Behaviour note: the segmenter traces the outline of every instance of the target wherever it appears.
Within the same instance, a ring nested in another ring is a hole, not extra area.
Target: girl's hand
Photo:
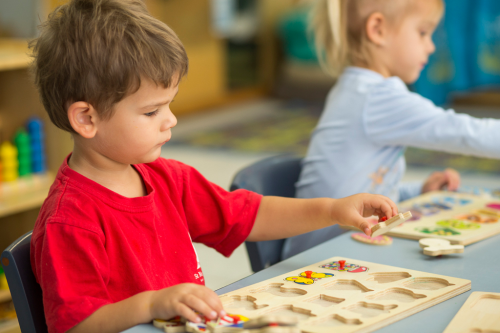
[[[201,319],[195,311],[203,315],[209,319],[215,319],[226,314],[219,298],[215,292],[204,286],[191,283],[184,283],[156,291],[151,295],[150,304],[150,310],[152,318],[165,319],[170,319],[176,316],[181,316],[192,322],[198,323]]]
[[[385,216],[389,219],[398,213],[398,209],[395,203],[386,196],[363,193],[332,201],[331,214],[333,220],[340,225],[346,225],[353,226],[363,231],[366,235],[371,236],[371,228],[365,217],[376,215],[380,218]]]
[[[441,172],[435,172],[431,174],[424,184],[422,188],[422,193],[444,189],[442,188],[446,187],[450,191],[456,191],[460,185],[460,176],[458,172],[453,169],[449,168]]]

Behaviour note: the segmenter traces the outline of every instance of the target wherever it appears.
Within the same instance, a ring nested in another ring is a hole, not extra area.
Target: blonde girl
[[[460,175],[452,169],[434,173],[425,181],[413,183],[401,183],[406,167],[404,152],[407,146],[500,159],[500,121],[491,119],[479,119],[435,106],[431,101],[409,91],[406,84],[415,82],[435,49],[432,39],[432,35],[442,16],[444,7],[442,0],[318,0],[314,10],[311,23],[315,34],[317,50],[322,65],[329,73],[339,79],[328,95],[323,113],[314,131],[297,186],[297,197],[304,198],[324,197],[339,198],[362,192],[386,195],[396,202],[430,191],[446,187],[450,190],[458,189]],[[338,235],[342,231],[337,227],[331,227],[315,232],[288,239],[283,252],[284,259]]]

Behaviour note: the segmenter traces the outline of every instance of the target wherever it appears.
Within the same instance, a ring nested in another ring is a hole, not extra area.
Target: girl
[[[322,64],[338,81],[328,96],[323,113],[313,134],[297,186],[297,197],[304,198],[324,197],[339,198],[362,192],[366,192],[385,195],[397,202],[446,186],[450,190],[457,190],[460,181],[459,174],[451,169],[432,174],[425,182],[414,184],[400,183],[405,171],[404,151],[407,146],[500,159],[500,121],[491,119],[479,119],[435,106],[432,102],[408,90],[406,85],[417,80],[430,55],[435,49],[431,37],[442,16],[444,6],[442,0],[319,0],[313,14],[312,24],[315,32],[317,50]],[[331,227],[289,239],[287,239],[282,256],[286,258],[336,236],[342,232],[338,227]]]

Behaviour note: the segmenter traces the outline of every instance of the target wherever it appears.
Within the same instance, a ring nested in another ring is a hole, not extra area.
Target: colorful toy
[[[0,146],[0,158],[2,162],[2,173],[3,171],[2,177],[3,181],[8,182],[15,181],[19,175],[18,171],[17,148],[8,141],[4,141]]]
[[[44,142],[45,138],[43,123],[41,119],[37,117],[33,117],[29,119],[26,126],[28,130],[30,139],[32,171],[36,173],[46,172],[46,163],[45,146]]]
[[[334,261],[321,266],[319,267],[332,270],[336,270],[340,272],[345,272],[356,273],[365,272],[369,269],[366,267],[357,265],[352,263],[348,263],[347,264],[345,260],[339,260],[338,262]]]
[[[287,327],[296,328],[293,332],[328,333],[335,331],[344,332],[371,332],[465,292],[471,288],[471,282],[467,280],[429,273],[378,264],[340,257],[334,257],[231,292],[219,296],[225,309],[231,309],[232,313],[241,315],[250,319],[244,323],[242,328],[207,328],[210,332],[235,333],[255,333],[264,326],[267,333],[278,333]],[[312,284],[298,285],[285,279],[290,276],[299,276],[308,271],[315,273],[326,273],[333,268],[338,272],[332,277],[321,279]],[[296,320],[298,326],[286,326],[267,316],[285,316]],[[353,267],[365,267],[364,271],[354,274],[349,269]],[[344,270],[339,270],[341,261],[345,261]],[[254,322],[260,323],[254,326],[250,324]],[[191,332],[202,332],[202,330],[194,330]]]
[[[288,277],[284,280],[288,281],[292,281],[298,284],[302,284],[306,285],[313,284],[314,282],[324,278],[334,277],[334,274],[328,273],[319,273],[311,271],[306,271],[301,273],[300,272],[300,276],[294,276]]]
[[[424,238],[419,240],[419,244],[422,249],[423,247],[423,252],[425,255],[434,256],[450,254],[455,253],[464,253],[464,245],[451,245],[449,241],[447,240],[435,238]]]
[[[389,245],[393,242],[392,238],[385,235],[374,237],[367,236],[366,234],[362,233],[353,233],[352,235],[351,233],[351,238],[357,241],[368,244],[375,245]]]
[[[14,141],[18,151],[19,172],[19,176],[25,176],[31,174],[31,155],[30,142],[30,138],[27,132],[23,129],[18,129],[14,137]]]

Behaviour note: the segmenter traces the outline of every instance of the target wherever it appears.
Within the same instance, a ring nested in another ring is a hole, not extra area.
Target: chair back
[[[30,262],[30,245],[32,230],[19,238],[4,251],[1,256],[1,261],[7,280],[22,333],[47,333],[48,331],[45,319],[44,313],[41,287],[36,281]]]
[[[245,189],[264,195],[287,197],[295,197],[295,185],[300,175],[302,159],[296,156],[290,155],[280,155],[264,159],[240,170],[235,176],[231,185],[230,190]],[[281,261],[281,255],[285,240],[284,238],[279,240],[252,242],[245,242],[246,248],[250,259],[252,270],[256,272]]]

